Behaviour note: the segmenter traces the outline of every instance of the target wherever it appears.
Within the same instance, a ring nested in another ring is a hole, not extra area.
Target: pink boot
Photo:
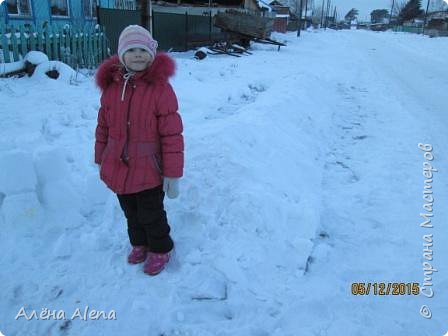
[[[147,274],[151,275],[155,275],[161,272],[169,261],[170,257],[170,252],[166,253],[160,253],[148,252],[148,253],[144,266],[144,272]]]
[[[132,249],[131,253],[128,256],[128,262],[131,264],[137,264],[142,262],[145,261],[147,252],[147,247],[145,246],[133,246]]]

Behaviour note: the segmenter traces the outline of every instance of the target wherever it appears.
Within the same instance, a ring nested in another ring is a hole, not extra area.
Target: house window
[[[31,16],[31,9],[30,0],[8,0],[6,1],[7,9],[8,13],[12,15],[29,16]]]
[[[95,18],[96,16],[96,14],[97,0],[83,0],[83,9],[85,17],[90,18]]]
[[[51,15],[54,16],[61,16],[68,17],[69,15],[69,11],[68,0],[50,0],[50,5]]]

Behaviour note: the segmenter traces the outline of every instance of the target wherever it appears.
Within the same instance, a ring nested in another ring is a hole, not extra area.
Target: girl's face
[[[146,50],[139,48],[132,48],[125,52],[123,56],[123,58],[124,62],[127,67],[128,68],[133,71],[142,71],[146,69],[152,62],[153,61],[151,56]]]

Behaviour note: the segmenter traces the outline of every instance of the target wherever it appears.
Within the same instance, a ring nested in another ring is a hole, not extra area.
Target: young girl
[[[158,44],[147,30],[137,25],[132,25],[125,28],[119,37],[118,56],[111,57],[100,65],[96,77],[96,83],[102,89],[101,103],[96,131],[95,154],[95,161],[100,167],[100,177],[110,189],[116,193],[121,207],[127,220],[128,233],[132,249],[128,257],[128,263],[135,264],[144,262],[144,272],[152,276],[162,271],[169,260],[174,244],[169,234],[170,229],[163,203],[165,192],[170,199],[179,195],[178,179],[183,175],[184,156],[183,127],[178,110],[177,98],[168,80],[175,72],[175,63],[166,53],[156,53]]]

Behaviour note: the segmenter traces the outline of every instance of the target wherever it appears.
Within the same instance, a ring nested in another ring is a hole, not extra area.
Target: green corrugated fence
[[[419,34],[423,33],[423,27],[419,26],[394,26],[393,29],[394,32],[404,32],[415,33]]]
[[[67,25],[63,27],[53,26],[48,26],[44,28],[36,28],[32,25],[27,25],[16,28],[10,27],[0,26],[0,62],[8,63],[18,61],[25,56],[28,51],[35,50],[44,52],[48,56],[50,60],[56,60],[61,61],[73,67],[90,68],[94,68],[110,55],[108,41],[103,27],[96,25],[87,25],[81,29]]]

